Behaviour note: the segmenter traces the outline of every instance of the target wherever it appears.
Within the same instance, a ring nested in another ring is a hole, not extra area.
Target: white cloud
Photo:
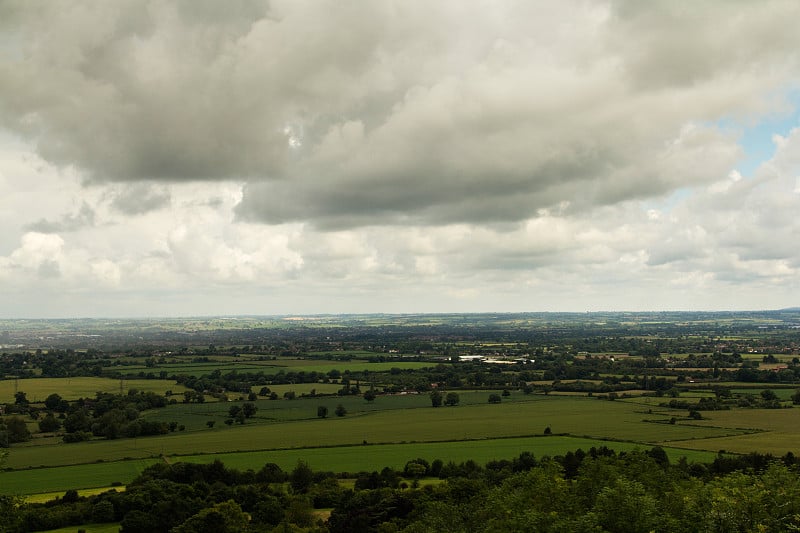
[[[746,125],[791,108],[798,83],[800,35],[794,28],[800,9],[795,2],[779,0],[755,3],[706,2],[684,10],[679,3],[587,2],[309,2],[97,2],[77,0],[66,6],[34,1],[1,4],[0,25],[12,45],[0,61],[0,226],[0,291],[61,301],[58,313],[75,308],[59,294],[69,294],[86,309],[121,314],[247,312],[384,311],[763,307],[796,304],[800,194],[800,132],[774,132],[775,156],[747,177],[735,170],[744,154],[735,130],[716,127],[723,119]]]

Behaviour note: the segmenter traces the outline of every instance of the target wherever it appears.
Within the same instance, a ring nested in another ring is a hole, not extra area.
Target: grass
[[[463,462],[472,459],[482,465],[491,460],[511,459],[528,450],[537,457],[561,455],[579,448],[587,451],[592,447],[607,446],[619,451],[650,448],[641,444],[564,436],[530,437],[465,441],[346,446],[338,447],[278,450],[232,453],[201,454],[171,457],[171,462],[180,461],[202,463],[220,460],[229,468],[259,470],[265,463],[276,463],[286,472],[291,471],[299,460],[304,460],[315,470],[352,473],[379,470],[386,466],[401,470],[407,461],[420,457],[431,462],[437,458],[445,461]],[[128,483],[147,466],[159,460],[154,459],[143,461],[127,461],[26,470],[0,473],[0,492],[22,494],[37,494],[31,501],[48,501],[60,495],[69,488],[103,486],[80,492],[85,495],[111,490],[125,490],[119,487],[110,487],[110,481]],[[666,447],[665,450],[672,461],[684,456],[691,462],[714,460],[716,453]]]
[[[116,372],[129,376],[135,376],[141,373],[150,373],[157,374],[163,370],[169,375],[190,375],[199,376],[209,374],[217,370],[224,373],[233,371],[257,373],[274,374],[281,372],[310,372],[327,373],[334,369],[343,373],[348,370],[352,372],[368,371],[373,372],[389,371],[393,368],[408,369],[417,369],[435,366],[435,363],[412,361],[369,362],[363,360],[341,361],[334,361],[323,359],[299,359],[253,360],[248,358],[240,360],[232,359],[230,361],[196,362],[180,362],[159,364],[149,367],[143,364],[135,365],[107,366],[102,369],[105,373]]]
[[[74,526],[70,526],[63,528],[56,529],[43,532],[41,533],[74,533],[79,529],[83,530],[87,533],[118,533],[120,526],[118,523],[106,523],[104,524],[91,524],[81,525],[80,527]]]
[[[307,457],[322,469],[362,470],[357,466],[375,464],[377,468],[418,456],[454,460],[461,457],[482,461],[492,459],[491,453],[518,455],[523,446],[512,445],[516,438],[534,439],[524,447],[559,441],[538,438],[548,426],[553,433],[586,439],[624,441],[624,446],[648,447],[657,444],[713,454],[721,449],[741,453],[757,451],[782,455],[789,451],[800,453],[800,409],[741,409],[703,413],[704,421],[688,420],[686,410],[675,410],[648,403],[655,398],[641,397],[612,401],[582,396],[524,395],[515,391],[498,405],[487,404],[489,391],[460,391],[460,406],[432,408],[428,395],[380,396],[372,404],[359,397],[318,397],[293,400],[257,400],[258,415],[243,425],[227,426],[223,423],[233,402],[178,404],[143,414],[148,418],[185,424],[187,430],[154,437],[64,444],[49,438],[13,446],[6,465],[13,470],[0,473],[0,486],[19,487],[22,494],[70,488],[106,486],[131,479],[137,472],[163,455],[194,460],[224,459],[253,469],[266,462],[277,462],[288,469],[301,457]],[[330,416],[324,420],[315,416],[319,405],[328,406]],[[348,409],[347,417],[337,417],[332,413],[340,402]],[[572,439],[567,450],[585,446]],[[214,428],[205,427],[208,420],[216,421]],[[538,455],[557,452],[531,450]],[[677,424],[667,423],[674,416]]]
[[[0,403],[14,403],[14,395],[17,390],[25,393],[29,402],[43,402],[50,394],[56,393],[66,400],[75,400],[82,397],[94,397],[97,392],[119,393],[121,384],[119,379],[96,377],[72,377],[70,378],[37,378],[13,380],[0,380]],[[171,380],[141,379],[124,379],[122,383],[122,390],[127,393],[131,389],[162,394],[168,390],[172,390],[175,394],[181,394],[187,389]]]
[[[351,402],[361,402],[366,410],[343,417],[316,418],[317,399],[272,402],[282,407],[271,413],[260,409],[258,416],[286,417],[286,421],[266,420],[228,427],[219,422],[210,430],[201,422],[211,415],[207,412],[195,416],[195,422],[187,423],[187,430],[160,436],[112,441],[100,440],[81,443],[14,446],[8,459],[8,467],[15,468],[75,464],[131,458],[150,458],[162,455],[180,455],[361,444],[365,440],[370,443],[403,443],[477,439],[539,435],[549,426],[556,433],[647,443],[688,440],[741,435],[747,431],[737,429],[738,425],[716,427],[696,424],[667,424],[668,413],[647,413],[639,403],[617,401],[613,402],[581,397],[534,396],[532,401],[505,401],[498,405],[480,403],[438,408],[422,407],[379,410],[379,403],[389,398],[380,398],[371,406],[359,398],[347,398]],[[202,404],[191,407],[212,410],[224,404]],[[327,403],[331,411],[340,400],[336,398]],[[421,402],[426,398],[413,397],[404,401]],[[488,393],[475,393],[475,402]],[[392,397],[392,401],[401,402],[404,397]],[[302,415],[303,419],[290,419]]]
[[[0,472],[0,493],[21,494],[32,494],[62,492],[71,489],[105,488],[110,486],[114,483],[122,483],[132,480],[145,468],[157,460],[140,460],[122,461],[111,463],[98,463],[58,467]]]
[[[791,451],[796,455],[800,452],[798,444],[800,443],[800,409],[789,408],[787,409],[741,409],[726,411],[703,412],[704,420],[698,421],[697,425],[710,426],[723,426],[743,428],[753,428],[760,431],[741,435],[735,438],[727,437],[718,437],[699,442],[677,442],[673,440],[670,444],[694,449],[717,450],[724,450],[737,453],[747,453],[755,451],[781,456]]]
[[[181,461],[205,463],[217,459],[232,467],[244,470],[250,468],[256,470],[266,463],[276,463],[285,471],[291,471],[299,460],[304,460],[315,470],[355,473],[361,471],[379,470],[385,466],[401,470],[410,459],[423,458],[431,462],[437,458],[444,461],[463,462],[471,459],[482,465],[492,460],[511,459],[528,450],[537,457],[561,455],[580,448],[587,452],[591,447],[607,446],[618,451],[627,451],[646,448],[640,444],[561,436],[551,436],[428,443],[413,443],[288,450],[188,456],[174,458]],[[675,461],[684,456],[691,462],[714,460],[716,453],[672,448],[665,448],[671,460]]]
[[[54,491],[50,492],[46,492],[26,495],[24,499],[26,503],[45,503],[64,496],[65,491]],[[94,496],[109,491],[114,491],[121,492],[126,490],[125,485],[118,485],[116,486],[109,486],[76,490],[80,496],[83,497]]]

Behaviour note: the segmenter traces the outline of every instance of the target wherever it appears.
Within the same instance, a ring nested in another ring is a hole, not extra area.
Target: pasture
[[[196,404],[172,406],[200,410],[185,431],[138,439],[98,440],[71,444],[49,443],[38,445],[32,443],[12,448],[7,465],[14,469],[43,466],[56,466],[133,458],[297,448],[386,443],[412,443],[542,435],[547,426],[554,433],[635,442],[647,445],[652,443],[700,441],[711,438],[740,436],[753,430],[738,429],[739,425],[708,425],[682,421],[673,425],[666,423],[673,414],[666,412],[648,413],[640,403],[617,401],[613,402],[574,396],[531,396],[530,400],[508,401],[498,404],[479,403],[437,408],[423,405],[427,398],[422,395],[403,397],[379,397],[372,405],[360,398],[332,399],[328,405],[332,410],[339,401],[362,404],[362,410],[343,417],[316,418],[316,409],[321,400],[317,398],[275,401],[275,411],[259,410],[260,420],[229,426],[219,422],[210,430],[202,422],[210,416],[224,416],[214,410],[231,404]],[[147,416],[169,416],[169,408]],[[389,398],[396,403],[391,409],[388,405]],[[269,415],[282,420],[265,419]],[[486,392],[474,393],[485,398]]]
[[[193,362],[188,360],[184,362],[170,362],[148,366],[143,364],[107,366],[102,369],[104,373],[118,373],[125,376],[137,376],[141,373],[145,374],[152,373],[157,375],[161,372],[166,372],[168,376],[177,375],[189,375],[198,377],[217,371],[224,373],[235,371],[245,373],[255,373],[276,374],[280,372],[315,372],[325,374],[333,370],[337,370],[343,373],[347,371],[388,371],[393,368],[406,369],[419,369],[434,366],[434,364],[426,362],[401,360],[382,362],[371,362],[362,360],[340,361],[335,361],[324,359],[275,359],[255,360],[248,358],[231,358],[227,361]]]
[[[131,389],[162,394],[169,390],[181,395],[187,389],[171,380],[141,379],[127,379],[123,380],[99,377],[69,377],[67,378],[36,378],[13,380],[0,380],[0,403],[14,403],[14,396],[16,391],[25,392],[28,400],[33,403],[44,401],[50,395],[56,393],[66,400],[75,400],[82,397],[95,397],[96,392],[119,393],[121,388],[126,394]]]
[[[536,457],[561,455],[580,448],[587,452],[591,447],[607,446],[617,451],[626,451],[649,448],[641,444],[556,435],[546,436],[460,441],[347,446],[199,454],[170,457],[170,463],[178,461],[204,463],[220,460],[228,467],[244,470],[251,469],[256,471],[267,463],[275,463],[288,473],[301,460],[306,461],[314,470],[352,473],[379,470],[387,466],[401,471],[407,461],[417,458],[458,462],[473,460],[482,465],[493,460],[510,460],[525,452],[530,452]],[[162,459],[146,459],[25,470],[0,473],[0,493],[36,494],[41,499],[52,499],[70,488],[99,486],[111,491],[110,483],[128,483],[147,466]],[[716,453],[665,447],[671,462],[685,456],[689,462],[714,460]]]
[[[800,409],[741,409],[703,413],[704,420],[689,420],[686,411],[657,406],[670,398],[634,397],[612,401],[578,395],[526,395],[516,391],[496,405],[486,402],[491,391],[459,391],[459,406],[432,408],[428,394],[380,395],[371,403],[358,396],[327,396],[303,397],[293,400],[257,400],[258,413],[244,424],[225,425],[229,408],[242,402],[181,403],[143,413],[144,418],[185,425],[185,430],[158,436],[64,444],[53,438],[40,438],[11,448],[6,466],[13,470],[0,472],[0,491],[24,494],[61,491],[70,488],[102,487],[129,481],[146,466],[165,457],[175,460],[205,462],[220,458],[231,467],[257,469],[266,462],[274,462],[289,470],[302,458],[315,469],[352,472],[392,466],[398,469],[413,457],[459,461],[471,459],[481,463],[494,459],[511,459],[523,451],[532,451],[536,456],[561,454],[577,449],[605,445],[620,450],[663,445],[673,461],[682,454],[692,461],[711,460],[719,449],[743,454],[754,450],[782,455],[789,451],[800,452]],[[73,378],[61,386],[80,384],[82,394],[102,383],[119,385],[119,381],[96,378]],[[170,381],[124,380],[126,386],[155,385],[180,390]],[[339,403],[347,409],[347,415],[339,418],[332,414]],[[328,406],[328,418],[317,417],[317,407]],[[707,394],[698,390],[686,397]],[[554,435],[542,437],[547,427]],[[32,379],[26,382],[52,381]],[[668,423],[673,416],[678,423]]]

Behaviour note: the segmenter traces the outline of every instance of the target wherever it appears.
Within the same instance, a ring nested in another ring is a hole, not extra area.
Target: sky
[[[796,0],[653,1],[353,0],[173,0],[0,0],[0,318],[23,318],[458,312],[727,310],[775,309],[800,305],[800,5]]]

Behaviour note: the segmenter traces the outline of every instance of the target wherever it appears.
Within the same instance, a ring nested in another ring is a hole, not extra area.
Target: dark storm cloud
[[[6,127],[36,140],[40,156],[57,165],[76,165],[90,182],[233,180],[247,182],[237,213],[241,220],[270,223],[305,222],[322,229],[406,223],[425,225],[519,221],[557,207],[577,212],[720,180],[742,156],[735,139],[708,125],[733,113],[756,114],[796,70],[800,36],[792,27],[800,12],[796,3],[661,2],[644,9],[636,2],[379,2],[76,2],[6,2],[0,15],[14,45],[0,68],[0,118]],[[132,215],[166,205],[167,196],[127,196],[116,199],[115,208]]]

